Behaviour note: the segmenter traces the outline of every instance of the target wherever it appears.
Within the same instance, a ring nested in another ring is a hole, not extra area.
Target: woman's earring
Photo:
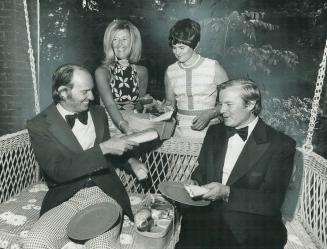
[[[199,44],[198,42],[196,46],[193,50],[195,51],[193,52],[200,53],[201,48],[200,50],[199,45]]]
[[[199,54],[201,51],[201,47],[200,49],[197,45],[194,50],[195,53]]]

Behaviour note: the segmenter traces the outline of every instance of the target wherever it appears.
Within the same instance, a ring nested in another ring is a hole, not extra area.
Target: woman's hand
[[[207,127],[211,119],[213,118],[213,114],[209,111],[203,111],[193,119],[191,128],[194,130],[196,130],[200,131]]]
[[[171,111],[175,110],[174,109],[174,107],[173,107],[171,102],[169,101],[164,99],[163,101],[155,100],[153,104],[154,104],[155,108],[157,109],[159,113],[165,113]]]
[[[127,135],[129,135],[135,132],[135,130],[130,127],[128,122],[126,121],[121,121],[119,124],[119,128],[121,132]]]

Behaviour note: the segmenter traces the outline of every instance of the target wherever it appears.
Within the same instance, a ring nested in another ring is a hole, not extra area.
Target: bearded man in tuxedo
[[[82,66],[71,64],[67,64],[59,67],[53,75],[53,85],[52,89],[53,103],[35,117],[27,122],[27,127],[35,155],[49,189],[43,201],[41,208],[41,217],[32,228],[24,242],[24,249],[60,248],[69,242],[66,230],[69,222],[76,214],[88,207],[100,203],[110,203],[119,211],[120,215],[115,225],[108,231],[85,242],[85,248],[120,248],[119,238],[124,213],[133,220],[133,216],[128,195],[114,168],[120,166],[128,170],[133,171],[139,179],[143,178],[147,170],[143,164],[136,164],[133,169],[127,162],[125,155],[139,143],[116,137],[110,138],[107,114],[101,106],[90,105],[94,97],[92,91],[94,86],[92,77],[88,70]]]
[[[184,210],[180,240],[176,248],[183,248],[258,249],[283,249],[287,239],[287,231],[282,221],[281,209],[292,172],[296,144],[294,140],[269,126],[258,116],[261,110],[261,94],[255,83],[250,80],[238,79],[225,82],[218,86],[219,101],[223,123],[210,126],[206,135],[198,160],[199,165],[192,174],[191,183],[200,185],[210,190],[199,198],[211,201],[211,204],[206,207],[192,207]]]

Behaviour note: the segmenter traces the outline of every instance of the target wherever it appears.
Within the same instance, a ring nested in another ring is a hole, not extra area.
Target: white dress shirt
[[[88,112],[88,120],[86,126],[77,119],[76,118],[75,123],[72,129],[72,131],[75,136],[83,149],[84,150],[86,150],[93,147],[94,145],[95,140],[96,136],[95,129],[92,117],[89,111]],[[56,107],[59,112],[66,122],[65,115],[68,115],[75,114],[65,109],[58,103]]]
[[[234,167],[236,162],[244,147],[247,141],[258,121],[258,117],[256,117],[252,122],[248,124],[248,135],[246,140],[244,142],[242,139],[237,133],[230,137],[228,141],[227,149],[226,153],[225,158],[223,169],[222,184],[226,185],[228,179]]]

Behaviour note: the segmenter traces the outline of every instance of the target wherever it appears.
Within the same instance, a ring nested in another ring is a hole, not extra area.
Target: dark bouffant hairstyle
[[[193,49],[196,47],[200,40],[200,33],[201,31],[200,24],[195,21],[188,18],[187,19],[183,19],[176,22],[174,26],[170,29],[169,36],[169,46],[171,47],[179,43],[185,44]]]

